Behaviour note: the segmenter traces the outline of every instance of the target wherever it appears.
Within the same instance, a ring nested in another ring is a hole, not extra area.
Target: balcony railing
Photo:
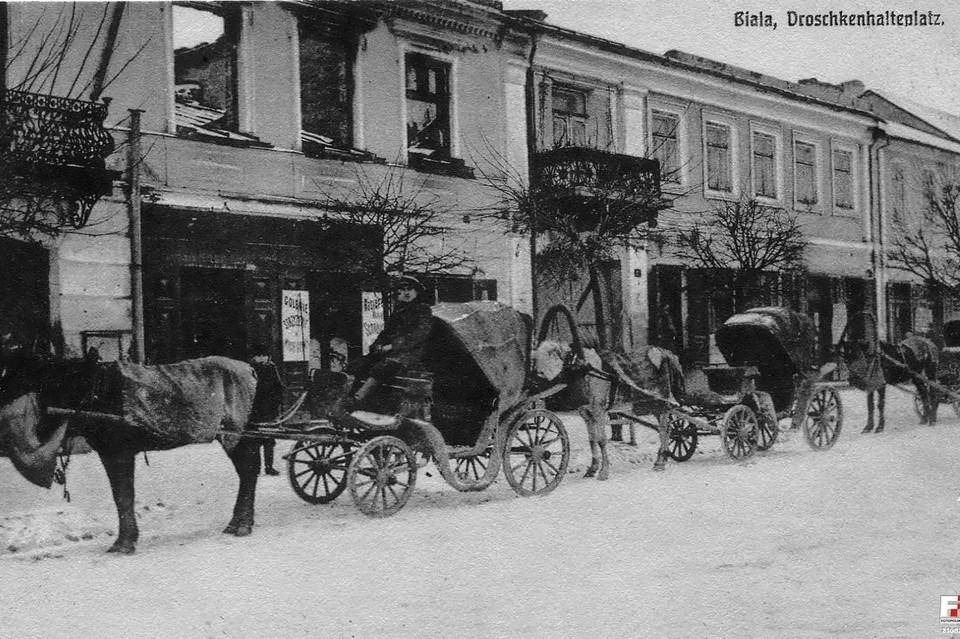
[[[658,160],[613,153],[591,148],[573,147],[561,147],[535,154],[532,160],[532,174],[533,186],[546,196],[559,198],[570,197],[582,198],[589,197],[636,199],[656,199],[660,193],[660,173]]]
[[[33,164],[70,165],[93,168],[103,168],[105,158],[114,150],[113,138],[104,128],[108,104],[9,90],[4,93],[0,108],[2,112],[2,128],[0,132],[0,149],[9,161]]]
[[[104,126],[109,104],[11,90],[0,93],[0,169],[8,179],[2,190],[4,197],[17,199],[18,191],[25,195],[41,193],[45,199],[67,201],[69,213],[64,222],[79,227],[85,224],[96,201],[112,189],[112,181],[120,174],[105,169],[105,159],[114,151],[114,140]]]

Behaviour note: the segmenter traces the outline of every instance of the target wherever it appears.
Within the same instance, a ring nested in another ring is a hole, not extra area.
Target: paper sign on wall
[[[282,290],[281,319],[281,329],[283,345],[283,362],[309,361],[309,327],[310,323],[309,292],[302,290]]]
[[[383,297],[381,293],[377,292],[362,292],[362,345],[364,354],[368,353],[371,346],[384,327],[384,314]]]

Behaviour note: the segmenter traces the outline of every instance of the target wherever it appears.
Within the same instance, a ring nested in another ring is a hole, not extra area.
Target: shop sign
[[[368,353],[371,346],[384,327],[384,314],[383,297],[381,293],[377,292],[362,292],[362,338],[363,354]]]
[[[304,290],[282,290],[281,327],[283,347],[283,361],[288,362],[308,361],[310,352],[309,335],[310,316],[309,301],[309,292]]]

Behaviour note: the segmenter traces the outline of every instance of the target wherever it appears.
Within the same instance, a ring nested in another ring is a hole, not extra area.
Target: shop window
[[[652,156],[660,162],[662,181],[667,182],[680,183],[680,141],[679,137],[680,115],[675,113],[653,110],[651,117]]]
[[[173,28],[175,95],[178,134],[188,130],[209,129],[235,132],[239,130],[239,59],[241,23],[239,7],[223,3],[208,6],[197,3],[186,3],[173,5]]]
[[[794,171],[796,195],[796,201],[798,205],[814,206],[818,204],[817,164],[816,160],[817,154],[817,147],[811,143],[796,141],[794,145]]]
[[[834,198],[834,206],[839,209],[850,210],[854,209],[854,186],[853,163],[853,153],[846,150],[834,149],[833,156]]]
[[[411,156],[415,155],[426,156],[434,159],[451,157],[450,102],[450,64],[435,59],[419,53],[409,53],[406,57],[406,104],[407,120],[406,124],[408,152]]]
[[[554,85],[551,92],[553,124],[553,147],[584,147],[588,145],[587,136],[587,93],[573,88]]]
[[[733,193],[733,173],[732,134],[731,127],[725,124],[714,122],[707,122],[705,126],[706,147],[707,155],[706,161],[707,181],[707,190],[722,193]]]

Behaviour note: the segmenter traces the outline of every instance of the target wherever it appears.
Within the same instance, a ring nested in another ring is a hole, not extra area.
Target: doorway
[[[205,268],[200,267],[183,267],[180,272],[181,302],[181,341],[184,357],[189,358],[218,355],[241,360],[246,359],[246,343],[244,293],[244,271],[237,269]]]

